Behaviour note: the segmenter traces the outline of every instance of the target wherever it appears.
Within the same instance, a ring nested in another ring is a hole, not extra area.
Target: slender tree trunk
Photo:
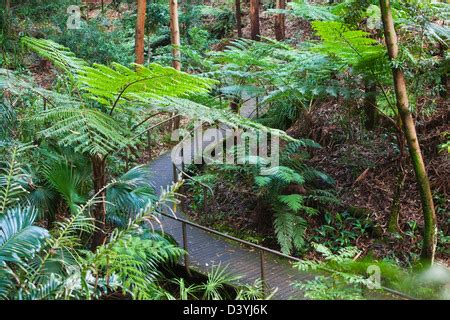
[[[393,74],[395,92],[397,100],[397,107],[403,126],[404,131],[416,177],[418,187],[420,194],[424,219],[424,229],[422,253],[422,258],[425,263],[429,264],[433,264],[437,238],[437,223],[430,185],[417,136],[414,121],[409,110],[409,102],[407,92],[406,83],[403,71],[399,68],[394,66],[392,70]],[[391,60],[397,59],[399,50],[397,36],[395,31],[393,18],[389,0],[380,0],[380,4],[382,16],[386,44],[389,56]]]
[[[285,14],[276,14],[274,18],[275,20],[274,27],[275,25],[275,34],[276,40],[281,41],[285,39]],[[285,0],[276,0],[276,9],[285,9],[286,5],[286,4]]]
[[[242,36],[242,28],[241,9],[241,1],[239,0],[235,0],[235,10],[236,22],[236,26],[238,38],[241,38]]]
[[[366,116],[365,123],[365,128],[368,130],[372,130],[376,127],[377,113],[377,108],[376,110],[377,102],[376,98],[377,88],[376,83],[365,78],[364,83],[365,90],[364,107],[364,111]]]
[[[96,230],[93,237],[91,246],[91,250],[94,251],[98,246],[103,244],[105,240],[106,236],[105,224],[106,220],[106,191],[104,190],[100,192],[106,185],[106,159],[100,156],[96,155],[91,157],[93,176],[94,193],[99,195],[96,196],[102,199],[94,205],[93,212],[94,217],[96,221],[95,222]]]
[[[261,0],[250,0],[250,11],[251,31],[251,39],[254,40],[259,40],[260,38],[260,33],[259,8],[259,1]]]
[[[171,34],[172,54],[173,58],[172,63],[173,68],[177,70],[181,70],[180,51],[180,33],[179,28],[178,9],[178,5],[177,0],[169,0],[170,18],[170,30]]]
[[[137,0],[137,19],[136,23],[135,42],[135,62],[138,64],[144,64],[144,42],[145,30],[146,8],[146,0]]]
[[[178,4],[177,0],[169,0],[170,22],[171,39],[172,49],[172,64],[173,68],[180,71],[181,69],[180,39],[179,23],[178,14]],[[180,124],[180,118],[178,115],[171,124],[172,129],[175,130],[179,128]]]

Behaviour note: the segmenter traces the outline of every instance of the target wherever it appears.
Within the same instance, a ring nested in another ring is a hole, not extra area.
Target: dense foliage
[[[369,299],[365,288],[374,284],[367,276],[368,267],[378,266],[384,276],[382,285],[422,298],[448,298],[448,281],[412,272],[425,264],[419,256],[426,227],[418,203],[424,200],[414,186],[414,156],[406,138],[399,103],[395,72],[402,71],[413,116],[430,178],[437,220],[437,245],[438,275],[447,274],[449,251],[448,169],[449,133],[448,125],[449,5],[426,0],[392,1],[392,10],[401,50],[394,60],[387,53],[379,1],[291,1],[286,8],[275,8],[275,1],[263,1],[264,17],[286,16],[286,40],[275,41],[267,18],[260,19],[262,34],[250,41],[248,28],[243,28],[244,37],[235,37],[236,9],[230,1],[214,1],[202,4],[186,1],[179,7],[181,71],[171,66],[175,46],[169,25],[172,18],[167,1],[147,1],[144,44],[145,64],[134,64],[136,2],[115,0],[101,7],[76,1],[32,1],[8,2],[0,10],[0,299],[185,299],[269,299],[273,294],[259,278],[255,283],[241,282],[226,266],[216,265],[201,281],[179,271],[178,261],[186,253],[170,235],[161,231],[161,215],[182,200],[191,204],[186,213],[194,220],[252,242],[301,258],[294,269],[317,274],[313,279],[293,284],[309,299]],[[150,171],[147,162],[171,148],[170,131],[181,116],[182,132],[190,136],[199,120],[206,127],[240,128],[280,137],[280,164],[261,175],[262,156],[246,156],[243,164],[190,165],[185,172],[190,178],[157,191],[151,181],[163,173]],[[80,29],[67,29],[68,5],[80,5]],[[207,203],[205,186],[214,194],[214,202]],[[244,24],[250,20],[246,10],[241,11]],[[199,211],[210,205],[207,219]],[[345,166],[344,173],[334,170]],[[369,187],[360,187],[368,180]]]

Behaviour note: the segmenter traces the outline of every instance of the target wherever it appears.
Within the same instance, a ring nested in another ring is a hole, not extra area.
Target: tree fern
[[[87,92],[89,97],[107,106],[114,107],[117,103],[133,101],[135,95],[147,98],[170,97],[182,97],[194,93],[200,93],[207,92],[215,82],[212,80],[191,75],[181,72],[169,67],[164,67],[157,64],[152,64],[147,67],[140,65],[135,65],[135,70],[127,68],[119,64],[113,63],[112,68],[102,65],[95,64],[91,67],[85,67],[79,71],[79,75],[78,85],[81,90]]]
[[[274,228],[276,236],[282,252],[286,254],[292,254],[293,249],[300,250],[304,249],[304,232],[306,228],[306,222],[303,218],[296,214],[288,211],[284,211],[280,209],[275,212],[274,219]]]
[[[384,49],[376,40],[369,38],[369,33],[359,30],[353,30],[348,25],[335,21],[314,21],[312,24],[313,28],[321,38],[323,42],[316,47],[316,50],[327,54],[335,56],[341,59],[347,64],[353,65],[375,63],[384,56]]]
[[[21,43],[31,50],[35,52],[42,57],[50,61],[70,75],[76,74],[76,71],[87,65],[87,63],[81,59],[77,58],[69,49],[57,43],[50,40],[39,39],[28,37],[21,38]]]
[[[96,109],[82,107],[78,108],[62,107],[56,107],[43,112],[36,116],[33,120],[43,123],[49,122],[54,125],[41,131],[40,134],[47,138],[55,139],[61,146],[71,146],[77,152],[93,155],[99,154],[104,156],[126,146],[131,144],[129,134],[123,127],[123,126],[112,117]]]
[[[322,5],[314,4],[310,4],[308,0],[296,0],[287,4],[293,9],[286,12],[308,20],[317,20],[326,21],[335,20],[339,18],[334,14],[332,12],[333,7],[331,6]]]
[[[304,197],[298,194],[292,194],[290,195],[282,195],[278,196],[278,200],[279,199],[281,203],[285,204],[288,208],[294,212],[297,212],[303,207]]]

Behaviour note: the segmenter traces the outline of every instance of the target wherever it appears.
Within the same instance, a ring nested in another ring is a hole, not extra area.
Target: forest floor
[[[320,105],[314,112],[313,121],[306,125],[303,118],[286,131],[295,137],[311,138],[320,143],[322,148],[310,151],[312,155],[307,164],[326,173],[336,181],[335,188],[341,204],[329,210],[335,213],[344,213],[342,222],[334,221],[335,231],[323,233],[324,215],[308,218],[307,238],[325,241],[331,246],[339,247],[339,241],[345,241],[345,245],[355,245],[366,254],[370,254],[377,258],[390,257],[405,262],[420,254],[421,232],[423,225],[420,202],[413,171],[408,156],[404,161],[405,183],[400,197],[401,211],[399,221],[400,233],[395,236],[390,235],[386,229],[394,192],[397,173],[396,150],[395,141],[387,141],[382,128],[375,132],[368,132],[357,123],[358,119],[354,119],[354,123],[341,123],[340,113],[344,112],[341,104],[328,102]],[[436,206],[439,226],[442,231],[436,258],[444,264],[449,265],[450,244],[448,240],[449,230],[450,208],[448,198],[449,187],[450,163],[446,152],[438,152],[437,146],[445,141],[441,133],[449,130],[449,113],[442,99],[438,112],[417,122],[419,137],[427,164]],[[270,225],[261,225],[257,216],[258,199],[253,190],[253,183],[237,179],[229,181],[224,180],[217,183],[215,188],[216,204],[210,206],[209,211],[216,212],[213,227],[277,249],[276,240]],[[186,196],[184,209],[194,220],[203,221],[202,213],[192,209],[195,205],[192,190],[185,188]],[[369,222],[371,226],[355,238],[350,237],[352,233],[357,233],[356,228]],[[317,254],[310,252],[305,255],[311,258]],[[346,240],[343,235],[347,232],[349,236]]]
[[[399,234],[390,234],[387,230],[387,224],[394,194],[398,169],[396,140],[386,140],[387,135],[381,118],[379,128],[374,131],[367,131],[361,125],[357,100],[350,106],[342,101],[321,101],[313,111],[314,115],[301,118],[286,131],[295,138],[310,138],[321,144],[322,148],[310,151],[312,155],[307,164],[330,175],[336,182],[335,189],[341,204],[330,210],[335,213],[343,214],[344,222],[334,221],[334,231],[328,232],[321,227],[325,219],[323,214],[316,217],[308,218],[307,238],[325,241],[329,246],[355,245],[365,253],[378,258],[388,257],[406,263],[420,254],[423,221],[420,198],[406,147],[403,165],[405,179],[400,198]],[[450,162],[447,152],[438,152],[438,146],[447,140],[442,133],[450,131],[450,114],[448,99],[443,98],[436,102],[435,112],[430,116],[423,116],[416,120],[417,129],[432,187],[440,232],[436,258],[443,264],[450,267],[450,210],[449,191]],[[218,181],[215,191],[217,202],[209,209],[216,213],[213,227],[243,237],[247,240],[278,249],[272,226],[267,224],[261,225],[257,210],[258,201],[250,181]],[[313,37],[310,24],[305,20],[286,18],[287,42],[297,43]],[[185,188],[186,198],[184,207],[187,214],[193,219],[203,222],[202,215],[195,207],[192,190]],[[261,12],[261,32],[263,37],[273,37],[273,15],[266,12]],[[243,35],[249,37],[250,32],[248,10],[245,6],[242,11]],[[366,223],[371,225],[361,234],[356,230]],[[318,257],[316,252],[307,252],[304,257]],[[350,235],[347,239],[343,234]]]

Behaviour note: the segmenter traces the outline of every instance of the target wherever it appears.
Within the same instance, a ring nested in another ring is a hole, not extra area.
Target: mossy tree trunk
[[[137,15],[135,35],[135,62],[138,64],[144,64],[144,42],[145,30],[146,8],[146,0],[137,0]]]
[[[394,193],[392,202],[390,212],[387,229],[388,232],[392,233],[396,233],[400,231],[399,223],[399,219],[401,210],[401,203],[400,199],[405,180],[405,174],[400,165],[396,178],[396,181]]]
[[[414,121],[409,109],[409,103],[405,78],[404,74],[400,67],[393,63],[393,70],[394,87],[397,100],[397,108],[402,122],[403,128],[414,170],[421,199],[424,219],[424,228],[422,252],[422,259],[424,263],[429,264],[433,263],[437,239],[437,223],[430,185],[416,132]],[[389,0],[380,0],[380,4],[386,44],[389,56],[391,60],[397,59],[399,50],[397,37],[394,25],[391,8]]]

